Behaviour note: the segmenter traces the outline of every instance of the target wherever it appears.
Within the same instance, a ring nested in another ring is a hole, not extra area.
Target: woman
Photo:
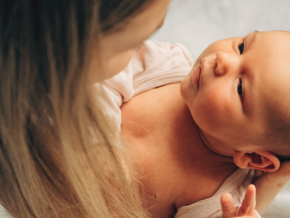
[[[0,131],[1,135],[0,164],[0,202],[13,217],[87,217],[148,217],[147,213],[143,210],[139,192],[138,182],[135,178],[126,150],[120,145],[117,134],[108,125],[102,91],[97,88],[92,88],[92,83],[97,83],[120,72],[128,63],[136,47],[162,25],[170,0],[155,1],[151,0],[79,0],[37,0],[0,1],[0,58],[1,86],[0,102],[1,108]]]
[[[136,46],[148,37],[162,25],[170,0],[157,1],[145,0],[119,0],[112,1],[89,0],[79,1],[75,0],[49,1],[42,0],[36,1],[0,1],[1,62],[1,161],[0,195],[1,203],[13,217],[147,217],[142,209],[134,177],[128,181],[122,166],[126,166],[130,174],[130,164],[124,151],[120,149],[117,138],[107,125],[105,117],[102,113],[105,109],[101,102],[102,94],[93,92],[90,84],[103,80],[119,72],[127,65]]]

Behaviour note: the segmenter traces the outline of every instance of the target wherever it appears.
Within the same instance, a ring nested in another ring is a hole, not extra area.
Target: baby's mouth
[[[199,67],[195,67],[197,68],[193,70],[192,77],[192,83],[196,85],[197,87],[198,88],[199,88],[201,69],[201,65],[197,66]]]

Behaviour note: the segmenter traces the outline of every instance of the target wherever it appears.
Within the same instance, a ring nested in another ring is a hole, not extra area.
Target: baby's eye
[[[242,90],[243,92],[242,87],[242,81],[240,78],[239,83],[237,87],[238,94],[242,97],[242,92],[243,94]]]
[[[238,48],[240,52],[240,54],[242,54],[244,50],[244,43],[241,43],[238,47]]]

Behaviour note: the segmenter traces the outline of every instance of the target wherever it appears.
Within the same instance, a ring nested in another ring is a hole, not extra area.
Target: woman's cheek
[[[135,49],[131,49],[120,53],[115,54],[115,55],[108,59],[107,60],[107,67],[108,65],[107,72],[108,72],[107,77],[109,78],[114,76],[119,73],[126,68],[133,56],[135,51]]]

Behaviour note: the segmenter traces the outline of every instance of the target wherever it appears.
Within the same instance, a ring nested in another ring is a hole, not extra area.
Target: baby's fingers
[[[244,199],[240,208],[235,207],[233,203],[233,200],[231,195],[227,193],[222,195],[221,197],[222,217],[223,218],[230,218],[234,217],[241,218],[257,218],[259,217],[256,212],[255,210],[256,200],[256,189],[254,185],[249,185]]]
[[[245,216],[245,215],[249,216],[254,215],[256,214],[255,210],[256,202],[256,190],[255,186],[251,184],[251,185],[248,186],[246,194],[244,199],[242,203],[242,205],[238,210],[238,215],[241,216]]]
[[[226,193],[221,196],[222,218],[229,218],[234,217],[237,211],[237,207],[234,206],[232,196],[228,193]]]

